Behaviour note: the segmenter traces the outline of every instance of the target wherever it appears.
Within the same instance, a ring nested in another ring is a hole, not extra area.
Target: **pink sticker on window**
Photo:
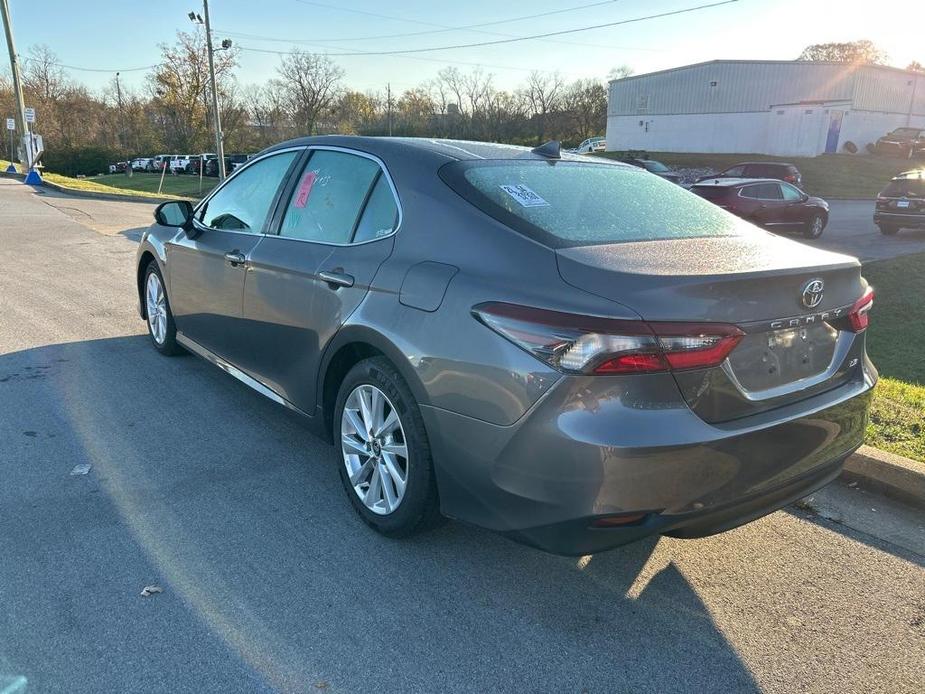
[[[317,176],[316,172],[310,171],[303,176],[292,205],[296,208],[304,208],[307,203],[308,199]]]

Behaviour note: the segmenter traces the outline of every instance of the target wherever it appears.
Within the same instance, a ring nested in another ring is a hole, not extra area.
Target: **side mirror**
[[[179,227],[186,231],[192,230],[193,206],[189,201],[183,200],[178,201],[170,201],[162,203],[155,209],[154,214],[155,221],[162,226],[175,227]]]

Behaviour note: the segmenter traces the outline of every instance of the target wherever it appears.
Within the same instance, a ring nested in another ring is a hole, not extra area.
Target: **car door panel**
[[[261,236],[203,228],[195,239],[182,233],[166,246],[171,298],[171,306],[178,331],[216,354],[230,359],[234,350],[234,336],[239,330],[241,315],[241,303],[245,274],[245,264],[232,264],[225,256],[229,253],[240,253],[246,258],[260,240]]]
[[[233,363],[237,363],[241,348],[237,336],[241,329],[243,293],[247,262],[268,228],[280,190],[287,179],[287,173],[304,150],[300,149],[272,154],[255,161],[251,166],[232,177],[197,208],[192,234],[178,234],[166,248],[170,288],[170,300],[178,331],[201,346]]]
[[[379,267],[392,251],[393,237],[354,246],[332,246],[269,236],[255,251],[250,260],[244,290],[244,341],[246,352],[242,357],[241,367],[298,408],[310,414],[314,412],[319,362],[325,347],[369,291]],[[325,270],[352,277],[352,286],[340,286],[326,282],[321,275]]]

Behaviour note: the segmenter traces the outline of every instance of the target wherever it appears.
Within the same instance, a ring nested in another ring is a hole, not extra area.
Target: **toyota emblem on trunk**
[[[808,281],[804,286],[802,292],[802,302],[805,307],[810,309],[815,308],[822,302],[824,291],[824,280],[816,278]]]

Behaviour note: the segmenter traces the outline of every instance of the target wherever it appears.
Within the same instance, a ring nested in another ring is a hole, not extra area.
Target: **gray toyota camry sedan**
[[[366,524],[389,536],[407,535],[450,516],[556,553],[581,554],[604,550],[653,533],[697,538],[751,521],[815,490],[838,475],[844,459],[861,444],[876,370],[865,355],[865,333],[874,296],[856,260],[766,233],[673,184],[633,166],[561,153],[556,142],[535,149],[458,141],[329,136],[292,140],[261,152],[194,207],[185,202],[164,203],[142,239],[137,256],[137,291],[154,348],[168,356],[187,350],[210,361],[272,400],[300,414],[334,444],[345,493]]]

